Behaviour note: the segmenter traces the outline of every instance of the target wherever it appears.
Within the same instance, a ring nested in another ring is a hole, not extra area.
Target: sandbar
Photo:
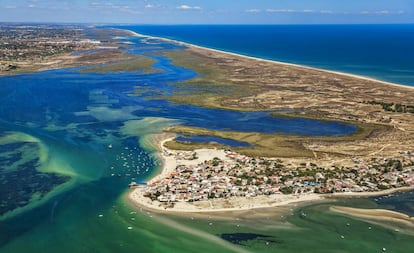
[[[414,223],[414,217],[409,217],[411,216],[398,212],[389,210],[381,209],[365,209],[348,207],[340,206],[331,206],[329,209],[334,212],[353,217],[362,219],[365,221],[370,221],[375,224],[383,226],[389,228],[394,228],[395,231],[398,232],[401,230],[395,227],[395,225],[400,225],[396,227],[403,227],[405,233],[413,233]]]

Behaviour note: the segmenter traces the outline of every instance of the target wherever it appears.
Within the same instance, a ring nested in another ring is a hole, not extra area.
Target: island
[[[9,75],[60,68],[72,68],[82,74],[128,71],[138,71],[142,74],[157,73],[152,56],[128,53],[128,41],[122,39],[132,36],[142,38],[142,43],[152,47],[154,42],[170,43],[179,47],[173,50],[161,50],[156,53],[172,61],[173,65],[193,70],[197,74],[194,78],[172,83],[171,94],[154,92],[152,99],[162,99],[177,104],[243,112],[266,112],[270,117],[290,119],[309,119],[327,123],[331,122],[354,127],[353,133],[327,136],[309,136],[290,134],[217,130],[191,126],[175,125],[154,136],[162,166],[160,174],[142,184],[132,182],[128,197],[134,204],[154,210],[172,212],[196,212],[233,211],[276,206],[294,202],[312,201],[335,197],[369,196],[414,189],[414,88],[359,76],[292,64],[260,59],[201,47],[181,42],[141,35],[127,30],[70,25],[63,28],[57,25],[23,25],[1,24],[0,34],[3,40],[0,45],[0,75]],[[239,147],[212,142],[180,141],[177,136],[204,136],[230,140],[248,145]],[[127,96],[139,96],[144,91],[138,85],[135,91]]]
[[[176,91],[168,99],[173,102],[220,109],[244,111],[268,111],[275,117],[316,119],[339,122],[355,126],[357,130],[352,134],[326,137],[222,131],[186,126],[176,126],[165,130],[167,136],[171,134],[189,136],[212,136],[250,143],[251,147],[231,147],[214,142],[184,142],[168,137],[158,149],[164,163],[161,174],[147,182],[145,186],[132,183],[129,198],[133,203],[155,210],[173,212],[197,212],[230,211],[269,207],[290,203],[344,196],[348,197],[386,195],[396,191],[414,190],[414,105],[411,99],[414,95],[414,88],[354,75],[249,57],[174,41],[169,42],[185,45],[187,49],[164,53],[177,65],[195,70],[199,75],[193,79],[178,83]]]

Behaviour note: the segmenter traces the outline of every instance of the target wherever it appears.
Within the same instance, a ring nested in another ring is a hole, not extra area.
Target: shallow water
[[[409,230],[411,235],[404,234],[401,230],[394,230],[400,226],[394,224],[394,228],[389,228],[365,221],[356,219],[329,211],[329,205],[339,205],[363,208],[387,208],[369,199],[348,199],[346,200],[334,200],[330,203],[316,203],[305,206],[293,206],[276,215],[268,211],[258,211],[261,215],[257,217],[257,211],[250,214],[235,214],[231,219],[217,219],[213,216],[202,219],[187,217],[175,217],[182,223],[215,234],[242,247],[253,252],[381,252],[383,248],[391,252],[411,252],[413,245],[413,236],[414,228]],[[413,195],[404,195],[413,201]],[[393,201],[399,201],[395,197]]]
[[[243,142],[225,138],[221,138],[212,136],[202,135],[196,135],[192,136],[179,136],[174,139],[177,141],[183,142],[204,143],[218,143],[226,146],[233,147],[249,147],[252,145],[251,144],[247,142]]]
[[[356,128],[344,124],[304,119],[282,119],[269,117],[267,113],[244,113],[200,108],[194,106],[173,104],[165,100],[151,99],[154,94],[170,94],[174,87],[173,82],[194,77],[197,73],[171,65],[170,60],[152,54],[153,50],[166,50],[178,48],[174,45],[163,43],[149,46],[136,38],[130,38],[135,46],[130,48],[131,52],[145,54],[158,60],[154,67],[163,71],[152,74],[133,72],[97,74],[79,74],[76,69],[55,70],[15,76],[0,77],[0,160],[2,164],[0,171],[0,179],[23,187],[11,192],[28,201],[20,210],[6,203],[1,208],[12,211],[0,217],[0,252],[164,252],[243,252],[247,249],[256,252],[264,252],[269,249],[251,239],[246,247],[219,239],[220,234],[238,232],[231,223],[222,222],[220,226],[210,226],[202,220],[187,223],[181,219],[161,217],[134,209],[125,203],[123,198],[131,181],[143,181],[155,173],[159,166],[154,147],[149,140],[151,134],[160,133],[164,127],[179,124],[225,130],[293,133],[307,135],[334,135],[352,133]],[[266,225],[265,232],[253,225],[252,221],[245,219],[243,232],[275,235],[280,232],[280,221]],[[44,181],[48,192],[39,186],[27,184],[33,181],[33,172],[41,176],[46,172],[50,179]],[[296,244],[286,237],[285,252],[297,252],[299,245],[304,249],[315,244]],[[31,173],[21,173],[18,178],[9,175],[11,169],[19,170],[19,164],[23,164],[25,169],[30,169]],[[288,236],[303,236],[302,229],[294,229],[289,231]],[[312,223],[303,223],[303,230],[312,231]],[[8,198],[7,192],[0,191],[0,200]],[[138,86],[142,91],[139,96],[133,96]],[[50,180],[51,177],[62,177],[65,181]],[[320,230],[330,234],[328,229],[323,225]]]

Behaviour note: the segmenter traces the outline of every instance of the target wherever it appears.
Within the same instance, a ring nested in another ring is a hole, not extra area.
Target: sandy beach
[[[231,68],[245,68],[249,60],[258,61],[265,68],[269,67],[269,73],[274,70],[272,66],[286,66],[298,72],[292,75],[303,75],[306,71],[309,78],[302,82],[317,82],[310,93],[303,93],[297,92],[298,89],[307,90],[302,84],[290,83],[286,84],[286,92],[277,89],[249,97],[235,99],[233,105],[250,107],[249,102],[261,100],[264,105],[274,109],[287,108],[306,108],[312,104],[315,111],[322,110],[330,119],[347,120],[353,117],[365,123],[383,123],[384,118],[389,117],[386,112],[378,113],[377,109],[366,106],[360,101],[369,101],[373,99],[396,99],[401,102],[400,97],[406,97],[413,92],[413,87],[382,81],[367,77],[276,61],[257,58],[191,44],[179,41],[158,37],[150,36],[129,31],[131,35],[176,43],[188,47],[191,52],[207,59],[217,60],[217,64]],[[183,202],[176,202],[173,207],[165,208],[165,205],[157,201],[152,201],[144,196],[145,188],[136,188],[127,195],[130,201],[140,206],[153,210],[171,212],[225,212],[276,207],[293,203],[317,201],[334,198],[351,198],[368,197],[388,195],[397,192],[414,190],[413,186],[374,192],[349,192],[321,195],[312,193],[306,194],[289,195],[277,194],[247,198],[243,197],[232,197],[224,199],[213,199],[209,201]],[[334,164],[351,166],[353,163],[345,164],[346,159],[340,159],[334,154],[330,157],[332,150],[346,156],[361,156],[368,159],[378,156],[383,156],[393,154],[399,150],[411,150],[411,139],[405,134],[411,130],[410,115],[394,115],[391,124],[397,130],[384,132],[384,136],[375,139],[365,138],[361,140],[335,143],[318,141],[312,144],[306,143],[306,147],[313,151],[315,161],[320,164],[322,163],[327,166]],[[160,174],[148,181],[148,183],[154,183],[172,173],[178,165],[195,165],[206,160],[210,160],[215,157],[225,160],[224,150],[208,149],[195,150],[198,155],[198,159],[192,160],[177,160],[175,155],[177,151],[166,149],[163,145],[172,138],[161,140],[160,157],[164,164]],[[319,77],[335,80],[343,78],[344,86],[335,86],[328,82],[318,83]],[[263,85],[275,82],[284,82],[278,79],[274,79],[262,79]],[[229,76],[229,80],[239,80],[236,72],[236,76]],[[242,84],[252,82],[253,79],[243,80]],[[237,62],[227,66],[224,62]],[[354,93],[363,87],[364,91]],[[309,100],[303,101],[305,95]],[[330,110],[326,111],[328,103]],[[369,95],[365,97],[365,90]],[[306,94],[308,94],[313,98],[308,98]],[[287,76],[290,72],[284,72]],[[325,87],[329,87],[329,93]],[[273,105],[270,101],[276,101]],[[399,140],[404,138],[404,142]]]
[[[240,57],[257,61],[278,64],[286,66],[297,67],[310,70],[326,72],[327,73],[342,75],[343,76],[355,78],[367,81],[371,81],[394,86],[401,88],[410,89],[414,89],[414,86],[411,86],[388,82],[372,78],[353,74],[337,71],[323,69],[311,67],[303,65],[296,64],[283,62],[279,61],[264,59],[256,57],[248,56],[231,52],[224,51],[222,50],[209,48],[189,43],[171,39],[142,34],[138,33],[128,30],[133,36],[149,38],[150,39],[154,39],[171,42],[191,48],[206,50],[217,53],[231,55],[236,57]]]
[[[178,202],[171,208],[165,208],[165,205],[158,201],[154,201],[144,196],[145,190],[143,186],[130,191],[127,198],[134,204],[140,207],[143,207],[154,211],[170,213],[206,213],[227,212],[244,211],[256,209],[270,208],[283,206],[296,203],[310,203],[313,201],[319,201],[323,199],[320,195],[314,194],[286,195],[281,194],[266,196],[259,196],[250,198],[238,197],[234,197],[226,199],[216,199],[209,201],[199,201],[190,203],[188,202]]]
[[[206,160],[209,160],[215,157],[217,157],[221,159],[225,159],[226,155],[224,150],[203,149],[195,150],[197,154],[198,158],[193,160],[179,159],[175,158],[177,153],[185,153],[183,152],[170,150],[164,147],[165,143],[174,139],[174,137],[170,137],[166,135],[167,137],[160,142],[160,152],[159,156],[162,162],[162,168],[159,174],[149,180],[147,183],[150,184],[155,182],[170,175],[175,170],[178,165],[184,165],[188,166],[195,165],[201,163]]]
[[[211,213],[245,211],[256,209],[279,207],[289,205],[295,203],[311,203],[315,201],[319,201],[338,198],[355,198],[381,196],[387,195],[399,192],[414,190],[414,187],[405,187],[374,192],[348,192],[329,194],[317,194],[313,193],[293,194],[275,194],[267,196],[263,195],[254,197],[232,197],[224,199],[214,199],[207,201],[185,202],[177,202],[167,208],[165,204],[144,196],[145,192],[145,186],[140,186],[130,190],[127,197],[130,202],[136,206],[158,212],[175,213]],[[162,165],[160,172],[155,176],[147,181],[148,184],[156,183],[162,179],[167,177],[173,173],[178,165],[190,166],[199,164],[217,157],[223,160],[229,159],[226,155],[225,151],[220,149],[198,149],[194,151],[198,158],[189,160],[179,158],[184,154],[191,151],[177,151],[168,149],[164,147],[165,143],[175,138],[169,134],[160,134],[152,139],[158,143],[159,155]]]
[[[371,197],[384,196],[396,193],[403,192],[413,191],[414,190],[414,186],[409,186],[405,187],[395,188],[379,191],[373,192],[346,192],[329,194],[324,197],[339,198],[362,198]]]
[[[287,205],[294,203],[318,201],[323,199],[322,196],[314,193],[285,195],[283,194],[276,194],[268,196],[260,196],[247,198],[245,197],[233,197],[226,199],[213,199],[209,201],[185,202],[176,202],[173,207],[166,208],[164,204],[158,201],[153,201],[149,198],[144,196],[145,190],[145,186],[140,186],[129,191],[128,198],[134,205],[159,212],[180,213],[200,213],[223,212],[244,211],[249,210],[275,207]],[[186,151],[178,151],[170,150],[164,147],[165,143],[175,138],[168,135],[159,135],[157,139],[161,142],[159,146],[160,150],[159,155],[162,162],[162,168],[160,173],[147,181],[148,184],[154,183],[163,178],[167,177],[175,170],[178,165],[196,165],[204,161],[213,159],[215,157],[225,160],[228,159],[224,150],[216,149],[199,149],[194,151],[197,153],[197,159],[190,160],[184,159],[177,159],[177,155]],[[160,140],[161,136],[165,138]]]

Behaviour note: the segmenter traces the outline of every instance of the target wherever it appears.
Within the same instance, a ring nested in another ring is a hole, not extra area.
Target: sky
[[[113,23],[136,24],[339,24],[414,23],[414,0],[71,0],[0,0],[0,22],[47,22],[70,23]]]

